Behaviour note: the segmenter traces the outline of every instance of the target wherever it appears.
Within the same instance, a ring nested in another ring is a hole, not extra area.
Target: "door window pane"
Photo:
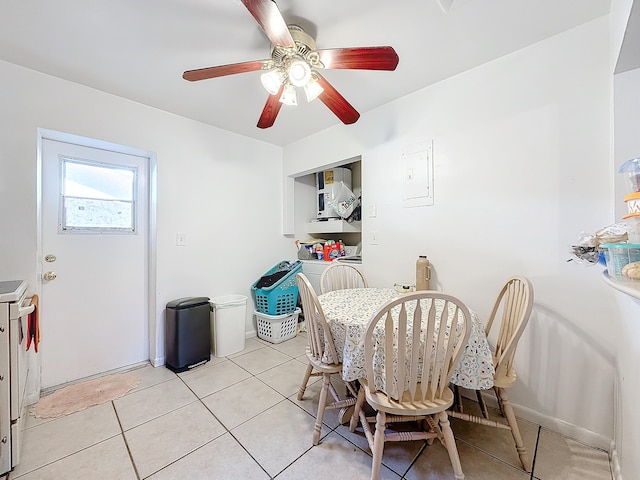
[[[135,232],[135,212],[136,172],[135,168],[123,167],[68,158],[62,158],[61,165],[62,182],[61,209],[61,232],[85,232],[90,231],[98,233],[128,233]]]

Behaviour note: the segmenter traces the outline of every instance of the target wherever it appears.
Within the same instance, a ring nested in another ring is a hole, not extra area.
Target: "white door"
[[[41,387],[47,388],[137,363],[149,359],[148,324],[148,193],[149,169],[148,158],[44,138],[42,142],[41,158],[42,238],[42,269],[43,273],[40,324],[41,339],[40,346],[42,370]],[[47,279],[47,272],[53,272],[55,278]]]

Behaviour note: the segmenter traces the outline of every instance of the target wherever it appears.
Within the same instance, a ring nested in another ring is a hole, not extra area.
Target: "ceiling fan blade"
[[[273,45],[285,47],[295,48],[295,43],[289,31],[286,23],[274,0],[242,0],[242,2],[252,15],[260,26]]]
[[[350,124],[354,123],[359,119],[360,115],[348,101],[323,77],[316,72],[315,72],[318,77],[318,82],[324,90],[318,97],[344,124]]]
[[[380,46],[376,47],[365,47],[343,48],[315,50],[320,55],[320,60],[327,69],[354,69],[377,70],[395,70],[399,61],[399,57],[393,48],[389,46]]]
[[[274,123],[282,104],[279,100],[285,85],[281,85],[279,91],[275,94],[269,96],[263,110],[260,118],[256,127],[264,129],[271,127]]]
[[[226,65],[204,68],[186,71],[183,74],[183,79],[191,81],[195,81],[219,77],[236,74],[260,70],[266,67],[265,61],[259,60],[255,61],[252,61]]]

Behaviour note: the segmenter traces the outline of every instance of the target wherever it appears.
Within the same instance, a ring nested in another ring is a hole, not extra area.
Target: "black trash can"
[[[165,319],[165,366],[176,373],[185,371],[205,363],[210,360],[211,350],[210,340],[211,336],[210,311],[209,297],[185,297],[167,303]]]

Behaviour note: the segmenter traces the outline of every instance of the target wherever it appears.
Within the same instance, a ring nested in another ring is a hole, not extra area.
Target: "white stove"
[[[0,475],[5,474],[18,464],[20,449],[20,436],[24,426],[24,402],[28,373],[28,364],[26,356],[26,342],[28,315],[35,309],[26,296],[27,282],[23,280],[0,281]]]
[[[16,302],[26,291],[27,286],[27,282],[23,280],[13,280],[9,281],[0,281],[0,302]]]

